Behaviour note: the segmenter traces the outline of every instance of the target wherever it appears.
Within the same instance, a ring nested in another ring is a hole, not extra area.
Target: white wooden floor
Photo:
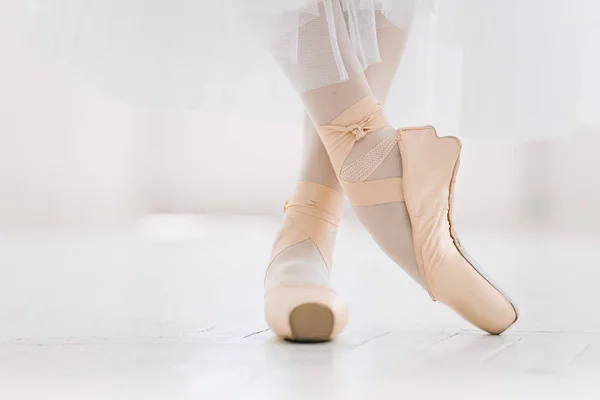
[[[478,261],[519,304],[522,316],[518,324],[504,335],[495,338],[478,332],[440,305],[430,301],[427,295],[380,253],[367,235],[351,222],[344,225],[339,235],[334,276],[337,290],[348,300],[352,314],[348,330],[334,343],[314,345],[289,344],[275,339],[262,320],[262,277],[277,221],[256,217],[148,218],[133,232],[82,234],[64,233],[3,236],[0,240],[0,399],[429,399],[473,399],[600,398],[600,313],[598,309],[600,238],[550,235],[465,233],[460,237]]]

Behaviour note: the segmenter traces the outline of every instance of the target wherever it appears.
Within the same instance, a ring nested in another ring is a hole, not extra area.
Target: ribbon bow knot
[[[355,125],[352,125],[347,128],[349,132],[353,133],[355,136],[357,141],[361,139],[366,136],[366,132],[363,127],[357,124],[353,124]]]

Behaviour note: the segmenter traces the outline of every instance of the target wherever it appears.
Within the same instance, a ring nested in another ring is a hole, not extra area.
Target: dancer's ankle
[[[391,126],[387,126],[371,133],[355,143],[350,153],[343,164],[341,178],[345,180],[354,181],[365,181],[398,177],[402,177],[402,165],[399,151],[396,143],[396,129]],[[353,175],[356,179],[350,179]]]

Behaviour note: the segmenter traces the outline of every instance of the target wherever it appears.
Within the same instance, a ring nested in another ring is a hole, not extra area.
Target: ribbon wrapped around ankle
[[[337,228],[340,222],[340,216],[344,199],[343,195],[339,192],[326,186],[310,182],[301,182],[297,184],[296,192],[293,198],[285,203],[283,211],[287,212],[290,210],[306,215],[310,215],[330,224]]]
[[[333,120],[330,124],[317,127],[318,133],[328,153],[336,174],[339,176],[343,164],[353,147],[355,142],[362,139],[369,133],[377,130],[389,125],[387,120],[380,105],[375,98],[369,96],[354,104]]]
[[[287,201],[284,206],[284,211],[287,212],[292,209],[299,213],[312,216],[320,219],[331,224],[337,228],[339,226],[340,220],[339,216],[337,216],[323,209],[321,205],[313,201],[302,203],[297,202]]]
[[[288,222],[274,246],[271,262],[282,250],[310,238],[318,248],[328,268],[332,266],[333,242],[332,238],[339,224],[344,198],[340,192],[329,187],[315,183],[302,181],[297,183],[296,192],[291,200],[287,202],[284,208],[287,215]]]

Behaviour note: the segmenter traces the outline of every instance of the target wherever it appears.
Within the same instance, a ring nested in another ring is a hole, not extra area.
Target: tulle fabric
[[[299,103],[280,69],[268,54],[272,54],[283,69],[309,65],[313,73],[295,90],[303,91],[348,79],[344,66],[336,56],[336,44],[326,12],[331,0],[222,0],[171,0],[48,0],[32,2],[30,16],[32,38],[38,58],[50,63],[59,61],[103,83],[106,92],[135,103],[159,105],[163,107],[220,107],[230,113],[250,112],[265,118],[297,118],[300,124]],[[442,133],[464,136],[492,136],[544,139],[569,135],[580,121],[581,109],[594,110],[600,88],[595,77],[600,66],[595,48],[600,6],[590,0],[510,0],[483,2],[479,0],[341,0],[353,46],[364,68],[379,60],[376,30],[390,23],[409,31],[409,39],[403,61],[387,102],[388,118],[397,125],[435,124]],[[331,56],[326,65],[300,59],[303,29],[323,17],[326,23],[309,46],[319,46]],[[586,123],[600,123],[597,113],[588,113]],[[588,83],[582,92],[581,81]],[[583,69],[582,58],[588,63]]]
[[[355,52],[364,69],[381,60],[377,40],[377,30],[392,24],[409,33],[416,8],[417,0],[289,0],[285,1],[258,1],[246,6],[246,16],[254,28],[269,45],[270,51],[284,69],[297,91],[302,92],[347,80],[350,74],[344,64],[334,20],[334,8],[337,2],[343,12],[347,32]]]
[[[303,69],[301,74],[306,75],[306,69],[312,70],[312,75],[304,78],[305,84],[295,86],[297,91],[305,91],[345,80],[349,78],[339,52],[332,13],[332,3],[340,1],[345,14],[347,28],[356,52],[364,68],[380,60],[376,30],[393,23],[408,32],[417,0],[261,0],[257,1],[227,0],[220,2],[201,0],[108,0],[101,2],[89,0],[59,0],[41,1],[31,0],[34,37],[38,46],[48,57],[66,59],[101,77],[108,85],[109,90],[141,99],[164,98],[192,102],[208,91],[213,93],[215,81],[229,86],[238,82],[264,60],[268,51],[282,65]],[[323,21],[315,31],[306,27],[316,20]],[[308,58],[298,58],[303,49]],[[434,0],[420,0],[425,4]]]

